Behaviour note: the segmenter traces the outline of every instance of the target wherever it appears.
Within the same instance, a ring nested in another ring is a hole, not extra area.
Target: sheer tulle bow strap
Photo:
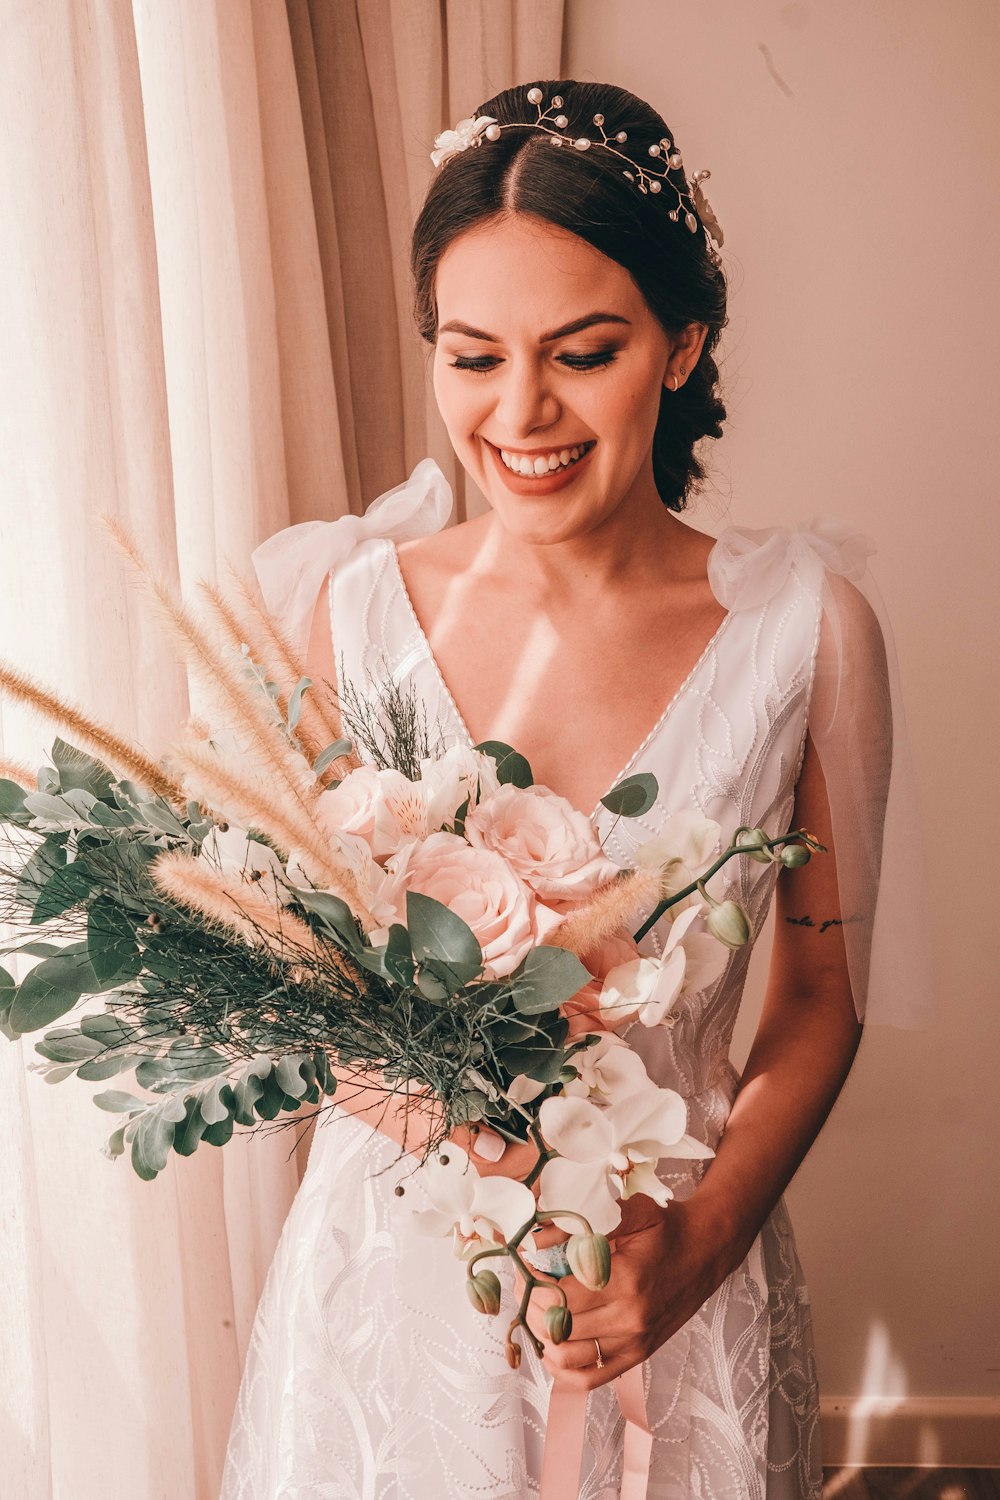
[[[305,654],[312,615],[326,575],[363,541],[376,536],[400,541],[441,530],[452,516],[453,494],[444,474],[434,460],[426,457],[415,467],[406,481],[374,499],[362,516],[344,515],[333,521],[306,521],[277,532],[258,546],[251,556],[266,606],[300,654]]]
[[[803,643],[804,660],[813,654],[807,713],[808,733],[823,772],[835,850],[840,912],[836,922],[842,933],[857,1019],[908,1028],[926,1026],[932,1019],[930,928],[918,798],[893,633],[888,614],[867,562],[876,549],[867,536],[840,519],[824,517],[794,531],[728,529],[719,538],[709,557],[709,581],[719,601],[731,611],[762,609],[778,593],[793,569],[820,606],[819,625]]]
[[[711,552],[708,565],[709,582],[719,602],[731,611],[758,608],[777,593],[794,565],[799,567],[808,579],[819,581],[826,570],[843,576],[858,583],[866,572],[867,560],[876,550],[874,543],[861,532],[836,517],[820,517],[792,531],[777,527],[760,530],[730,528],[722,533]]]

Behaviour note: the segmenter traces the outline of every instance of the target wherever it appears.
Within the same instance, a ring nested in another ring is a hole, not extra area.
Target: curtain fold
[[[498,87],[559,72],[562,2],[437,4],[432,0],[286,0],[52,0],[7,9],[0,48],[0,328],[0,653],[161,754],[201,696],[146,613],[96,516],[107,510],[133,530],[147,556],[193,600],[199,577],[224,579],[227,558],[245,572],[250,550],[267,535],[293,522],[361,510],[430,452],[464,493],[429,390],[428,353],[411,326],[406,242],[429,172],[432,137]],[[302,1125],[199,1150],[146,1184],[99,1151],[117,1121],[91,1104],[92,1087],[72,1079],[51,1088],[33,1069],[33,1039],[0,1045],[0,1492],[28,1500],[215,1498],[256,1301],[308,1154]],[[0,753],[38,767],[55,731],[0,698]]]

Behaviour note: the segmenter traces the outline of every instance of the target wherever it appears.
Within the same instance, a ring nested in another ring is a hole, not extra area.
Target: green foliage
[[[512,784],[521,788],[527,788],[533,785],[533,777],[530,765],[526,758],[508,745],[499,741],[485,741],[476,745],[475,749],[493,758],[496,762],[498,779],[501,784]]]
[[[600,800],[609,811],[620,816],[629,817],[641,816],[652,808],[658,796],[658,785],[654,775],[647,773],[639,773],[625,778]]]

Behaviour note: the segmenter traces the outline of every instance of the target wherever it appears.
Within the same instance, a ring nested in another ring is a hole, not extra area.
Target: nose
[[[496,388],[498,392],[495,414],[499,430],[513,444],[526,439],[539,430],[555,424],[559,418],[561,410],[558,398],[549,387],[544,373],[533,360],[511,358]]]

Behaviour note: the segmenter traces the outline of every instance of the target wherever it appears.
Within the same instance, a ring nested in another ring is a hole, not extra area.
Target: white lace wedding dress
[[[221,1500],[517,1500],[537,1493],[549,1390],[547,1370],[527,1346],[519,1372],[508,1368],[503,1354],[503,1315],[491,1320],[472,1311],[448,1239],[400,1242],[394,1187],[414,1166],[393,1143],[338,1109],[322,1117],[261,1298],[230,1438]],[[816,1500],[821,1488],[817,1386],[808,1298],[784,1204],[779,1201],[745,1259],[691,1320],[645,1363],[644,1376],[653,1442],[649,1495],[657,1500]],[[687,678],[622,772],[651,771],[659,784],[659,800],[644,818],[617,821],[599,805],[592,818],[610,856],[626,865],[637,842],[654,836],[665,814],[694,808],[721,824],[724,845],[740,824],[788,827],[804,745],[820,622],[818,572],[801,565],[809,535],[800,531],[771,538],[766,583],[752,607],[731,608]],[[331,558],[332,635],[348,677],[359,689],[388,673],[415,686],[448,742],[471,742],[412,608],[398,565],[395,540],[443,525],[446,516],[426,462],[364,517],[319,524],[307,553]],[[689,1106],[689,1133],[717,1145],[739,1082],[728,1055],[750,952],[735,952],[713,988],[685,1000],[673,1029],[633,1026],[627,1034],[656,1082],[682,1092]],[[580,1497],[609,1500],[620,1492],[622,1422],[612,1385],[591,1393]],[[745,860],[730,863],[734,890],[759,934],[772,894],[776,867]],[[704,1163],[661,1163],[679,1198],[693,1192]],[[512,1306],[512,1273],[504,1262],[504,1310]],[[728,560],[737,568],[752,565],[753,546]],[[655,929],[641,946],[653,953],[660,943]],[[655,657],[650,658],[650,693],[655,696]]]

